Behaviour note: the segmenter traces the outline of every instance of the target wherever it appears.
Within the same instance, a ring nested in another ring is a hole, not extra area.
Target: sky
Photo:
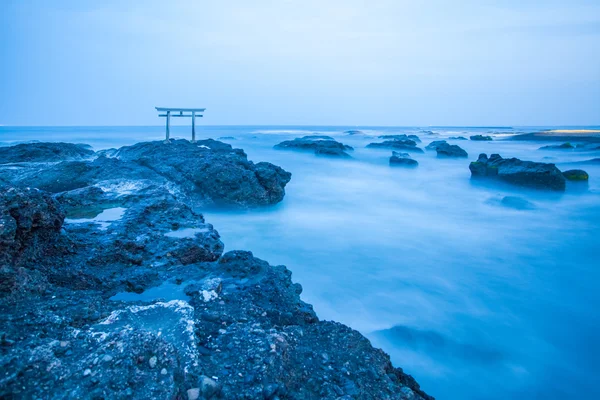
[[[335,125],[376,125],[380,126],[475,125],[600,125],[600,1],[596,0],[454,0],[227,0],[215,1],[199,0],[143,1],[121,0],[1,0],[0,27],[0,125],[161,125],[154,106],[207,108],[204,124]]]

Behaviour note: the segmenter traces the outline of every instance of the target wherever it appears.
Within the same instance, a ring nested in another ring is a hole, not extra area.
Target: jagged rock
[[[148,162],[153,168],[142,166],[165,181],[108,179],[51,196],[34,189],[8,188],[0,191],[0,245],[13,247],[19,251],[1,249],[2,258],[9,254],[11,264],[0,263],[0,318],[4,323],[0,337],[0,370],[9,372],[1,377],[0,398],[104,398],[108,399],[187,398],[313,398],[336,399],[342,397],[430,400],[411,376],[392,366],[388,355],[374,348],[363,335],[341,324],[319,320],[311,306],[300,299],[302,287],[291,280],[291,272],[284,266],[273,266],[243,250],[224,253],[218,233],[189,205],[181,184],[169,180],[176,173],[154,166],[154,150],[142,146],[134,151],[129,149],[112,161],[115,166],[130,163],[130,167]],[[245,158],[217,143],[210,157],[224,157],[243,164]],[[253,164],[254,173],[267,181],[275,179],[271,165]],[[170,282],[169,295],[180,294],[178,299],[165,299],[150,292]],[[121,291],[139,296],[133,302],[118,301],[114,295]],[[100,215],[117,209],[118,217],[101,221]],[[64,220],[63,206],[70,214]]]
[[[379,143],[371,143],[366,146],[368,148],[380,148],[396,150],[402,150],[410,152],[414,152],[423,153],[423,150],[416,146],[416,142],[410,139],[404,140],[387,140],[383,142]]]
[[[570,181],[587,181],[589,180],[589,176],[587,172],[583,170],[577,169],[572,169],[574,170],[569,170],[565,171],[562,173],[565,178]]]
[[[474,141],[492,141],[493,139],[491,136],[475,135],[471,136],[470,135],[470,139]]]
[[[462,136],[452,136],[454,137],[449,137],[450,140],[468,140],[468,139]]]
[[[318,135],[314,136],[306,136],[301,138],[297,138],[293,140],[288,140],[280,143],[274,146],[275,149],[284,150],[307,150],[312,151],[317,155],[347,158],[351,156],[345,152],[353,150],[352,146],[345,145],[335,140],[330,136]]]
[[[550,145],[544,146],[539,148],[539,150],[571,150],[575,148],[572,144],[567,142],[560,145]]]
[[[402,153],[393,151],[389,161],[390,166],[395,166],[414,167],[418,166],[418,162],[416,160],[412,159],[408,153]]]
[[[56,142],[34,142],[36,143],[19,144],[7,147],[0,147],[0,164],[11,163],[34,162],[54,162],[72,160],[88,159],[94,156],[95,152],[88,145]]]
[[[246,154],[240,149],[234,149],[228,144],[210,139],[192,143],[186,140],[172,140],[167,144],[161,141],[139,143],[135,145],[99,152],[100,156],[92,161],[66,161],[48,167],[42,166],[30,166],[17,170],[0,169],[0,179],[19,185],[36,187],[54,193],[84,188],[91,185],[97,185],[108,180],[118,180],[139,181],[148,180],[164,185],[168,184],[187,195],[189,200],[197,205],[240,206],[244,207],[270,205],[281,201],[285,194],[285,186],[291,178],[291,174],[277,166],[264,162],[255,164],[247,159]]]
[[[492,154],[488,160],[487,154],[480,154],[478,160],[470,163],[469,168],[473,177],[478,177],[495,178],[512,184],[550,190],[564,191],[566,186],[564,177],[560,171],[554,164],[523,161],[516,158],[505,159],[497,154]]]

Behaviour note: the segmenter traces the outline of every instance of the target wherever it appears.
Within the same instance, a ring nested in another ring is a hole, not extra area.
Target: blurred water
[[[303,300],[313,304],[320,318],[340,321],[362,332],[391,355],[394,363],[413,375],[426,391],[440,399],[573,398],[600,398],[600,389],[594,384],[599,372],[600,347],[596,339],[600,331],[600,292],[596,288],[599,273],[600,203],[600,165],[584,165],[590,176],[589,186],[557,194],[523,190],[508,186],[471,182],[468,162],[482,152],[537,161],[556,162],[560,169],[575,168],[570,162],[600,157],[598,152],[564,152],[536,150],[547,143],[506,141],[510,133],[535,131],[539,127],[502,129],[474,128],[424,128],[440,135],[419,134],[420,128],[336,127],[251,127],[203,126],[198,137],[236,137],[225,141],[245,150],[252,161],[270,161],[293,173],[284,202],[269,208],[241,211],[203,210],[207,221],[220,232],[227,250],[246,249],[273,264],[286,264],[293,272],[294,280],[304,286]],[[98,149],[163,138],[163,127],[0,128],[0,142],[46,140],[88,143]],[[377,134],[418,133],[426,146],[430,141],[451,136],[494,133],[495,142],[451,141],[469,152],[469,160],[437,159],[434,152],[410,155],[421,164],[415,169],[390,168],[387,161],[392,151],[364,148]],[[332,135],[355,148],[352,160],[336,160],[300,153],[271,149],[281,141],[312,133]],[[502,206],[501,199],[505,196],[518,196],[533,203],[535,209],[518,209]],[[174,127],[172,136],[189,137],[189,127]],[[369,135],[346,136],[343,131],[358,128]]]

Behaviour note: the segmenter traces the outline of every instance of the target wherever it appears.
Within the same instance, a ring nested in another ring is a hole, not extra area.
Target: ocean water
[[[273,264],[285,264],[293,273],[293,279],[304,287],[302,298],[313,305],[320,318],[340,321],[360,331],[391,355],[393,363],[414,376],[425,391],[439,399],[549,399],[600,398],[598,384],[600,352],[600,292],[597,288],[600,272],[600,165],[578,166],[570,163],[600,157],[600,152],[544,151],[537,149],[546,143],[509,141],[511,134],[555,127],[500,128],[423,128],[438,135],[419,133],[419,127],[336,127],[200,126],[198,138],[235,137],[222,140],[245,150],[252,161],[270,161],[293,173],[284,201],[273,207],[240,211],[202,210],[208,223],[212,223],[222,236],[226,250],[245,249]],[[591,175],[588,186],[569,186],[565,193],[557,194],[471,181],[468,164],[483,152],[535,161],[555,162],[560,169],[583,168]],[[22,128],[0,127],[0,145],[32,140],[88,143],[97,150],[164,138],[164,127],[112,127]],[[494,142],[455,141],[469,153],[469,159],[437,159],[434,151],[411,155],[420,163],[417,169],[390,168],[387,161],[392,151],[365,148],[378,134],[419,134],[422,149],[431,141],[449,137],[492,133]],[[273,150],[273,146],[281,141],[314,133],[330,135],[355,148],[350,161],[324,158],[308,153]],[[504,196],[517,196],[530,202],[532,207],[511,207],[500,202]],[[190,127],[175,126],[171,137],[190,137]],[[343,131],[358,128],[367,135],[346,136]]]

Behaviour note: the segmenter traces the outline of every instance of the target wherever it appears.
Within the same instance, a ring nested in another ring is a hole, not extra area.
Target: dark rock
[[[344,132],[345,133],[348,135],[362,135],[365,133],[359,130],[349,130]]]
[[[468,139],[462,136],[452,136],[454,137],[449,137],[450,140],[468,140]]]
[[[470,136],[470,139],[474,141],[491,141],[494,139],[490,136],[476,135],[472,136]]]
[[[427,150],[436,150],[438,146],[445,145],[447,145],[447,142],[444,140],[437,140],[429,143],[425,148]]]
[[[20,144],[7,147],[0,147],[0,164],[11,163],[34,162],[53,162],[73,160],[89,159],[96,154],[89,145],[55,142],[37,142],[35,143]]]
[[[402,153],[393,151],[389,161],[390,166],[414,167],[418,166],[418,162],[410,157],[409,153]]]
[[[379,143],[371,143],[366,146],[368,148],[379,148],[397,150],[402,150],[410,152],[414,152],[423,153],[423,150],[416,146],[416,142],[410,139],[404,140],[387,140],[383,142]]]
[[[43,254],[45,249],[56,240],[60,232],[65,216],[58,203],[47,194],[36,189],[24,189],[7,186],[0,186],[0,229],[0,265],[12,264],[19,265],[37,258]],[[3,286],[9,282],[3,282]]]
[[[315,154],[327,156],[347,158],[351,156],[345,152],[353,149],[351,146],[345,145],[333,139],[332,137],[320,135],[316,135],[314,136],[307,136],[282,142],[274,146],[275,149],[294,150],[306,150],[313,151]]]
[[[589,180],[589,176],[587,172],[583,170],[577,169],[572,169],[574,170],[569,170],[565,171],[562,173],[565,178],[570,181],[587,181]]]
[[[183,158],[167,151],[178,162],[165,161],[166,166],[157,166],[153,149],[144,147],[117,153],[122,159],[101,158],[111,179],[94,175],[95,167],[85,166],[81,184],[94,183],[50,196],[35,189],[7,188],[0,189],[0,319],[4,322],[0,339],[0,371],[10,371],[2,376],[0,398],[127,398],[136,399],[159,398],[340,398],[340,394],[357,398],[430,399],[411,376],[392,366],[388,355],[374,348],[363,335],[341,324],[319,320],[311,306],[300,299],[302,287],[291,280],[291,272],[284,266],[273,266],[243,250],[224,253],[218,233],[189,204],[187,194],[182,189],[192,177],[175,182],[175,166]],[[275,185],[279,175],[268,162],[249,165],[247,159],[225,145],[210,142],[212,150],[190,150],[199,158],[209,158],[228,170],[231,163],[239,162],[259,179]],[[151,289],[173,282],[189,297],[167,301],[151,295]],[[80,219],[84,217],[98,217],[116,207],[120,216],[101,224]],[[129,174],[155,174],[152,179],[129,180],[116,178],[119,167]],[[133,302],[110,300],[117,292],[141,293]],[[79,216],[64,219],[64,209]],[[199,175],[219,179],[219,175]],[[160,146],[178,148],[172,143]],[[38,172],[55,168],[49,165]]]
[[[550,145],[544,146],[539,148],[539,150],[570,150],[575,148],[572,144],[567,142],[560,145]]]
[[[0,177],[15,184],[35,187],[54,193],[69,191],[116,180],[122,183],[126,181],[135,186],[140,181],[150,181],[160,185],[166,185],[182,192],[192,204],[202,206],[214,205],[221,206],[262,206],[278,203],[284,198],[285,186],[291,178],[291,174],[277,166],[264,162],[256,164],[248,160],[246,154],[240,149],[234,149],[228,144],[209,139],[192,143],[186,140],[173,140],[166,144],[162,141],[140,143],[105,153],[112,157],[101,156],[92,161],[76,161],[62,162],[48,167],[36,166],[23,171],[0,170]]]
[[[516,158],[504,159],[497,154],[492,154],[488,160],[487,154],[480,154],[478,160],[470,163],[469,168],[473,177],[478,177],[495,178],[515,185],[531,187],[541,189],[545,189],[561,191],[565,191],[565,179],[561,172],[554,164],[523,161]]]
[[[416,135],[411,135],[402,134],[398,135],[384,135],[378,136],[378,138],[388,140],[401,140],[399,141],[407,140],[411,140],[417,143],[421,142],[420,138]]]
[[[463,149],[457,145],[451,145],[445,142],[436,146],[437,156],[440,157],[451,157],[453,158],[468,157],[468,153]]]

